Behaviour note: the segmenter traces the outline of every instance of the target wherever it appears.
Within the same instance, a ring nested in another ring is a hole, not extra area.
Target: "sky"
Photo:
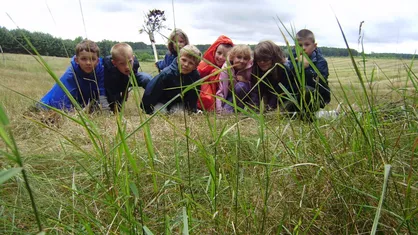
[[[219,35],[225,35],[231,38],[235,44],[256,44],[263,40],[271,40],[280,45],[285,45],[285,38],[292,44],[291,35],[301,29],[307,28],[314,32],[318,46],[345,48],[344,40],[337,22],[337,17],[344,32],[350,48],[361,51],[363,47],[359,43],[359,24],[364,21],[361,28],[361,35],[364,51],[368,53],[417,53],[418,45],[418,16],[416,12],[418,5],[417,0],[399,0],[390,2],[379,0],[293,0],[166,0],[3,0],[1,4],[0,25],[10,30],[18,27],[25,30],[47,33],[63,39],[74,39],[79,36],[96,41],[106,40],[140,42],[150,44],[148,35],[138,33],[144,23],[144,16],[150,10],[155,9],[164,10],[167,20],[165,24],[170,29],[179,28],[186,32],[191,44],[212,44]],[[166,29],[156,36],[156,44],[166,44],[166,39],[163,35],[168,36],[171,31]]]

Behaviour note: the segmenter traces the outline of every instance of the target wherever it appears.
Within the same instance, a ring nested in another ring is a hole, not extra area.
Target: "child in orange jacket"
[[[219,86],[218,84],[219,74],[212,75],[222,67],[226,60],[227,55],[229,51],[233,46],[232,40],[228,36],[220,35],[217,39],[208,49],[204,54],[202,60],[199,64],[197,69],[198,69],[201,78],[207,77],[204,82],[201,86],[201,90],[199,96],[197,107],[202,110],[209,111],[215,111],[215,95],[217,90]]]

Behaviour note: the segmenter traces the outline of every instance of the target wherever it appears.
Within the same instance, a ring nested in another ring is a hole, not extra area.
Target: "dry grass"
[[[348,113],[335,120],[320,120],[312,124],[290,119],[275,112],[262,116],[234,115],[218,117],[194,114],[186,115],[156,116],[149,121],[151,137],[146,137],[146,129],[140,127],[148,116],[139,112],[133,96],[129,97],[123,119],[107,113],[86,115],[98,137],[89,136],[85,126],[80,125],[63,116],[52,116],[48,113],[28,113],[28,107],[34,102],[14,92],[21,93],[37,101],[52,85],[52,79],[30,56],[6,54],[6,66],[0,65],[0,100],[11,120],[11,127],[28,172],[45,231],[60,233],[88,233],[87,223],[94,233],[140,233],[140,224],[145,225],[158,235],[167,231],[176,234],[183,230],[183,207],[187,208],[190,234],[231,234],[235,232],[243,234],[276,234],[299,233],[316,234],[369,233],[382,189],[384,163],[392,165],[392,174],[378,230],[387,233],[403,233],[416,232],[418,227],[416,213],[418,192],[417,163],[413,150],[418,124],[415,98],[403,103],[397,103],[405,95],[395,89],[404,88],[413,89],[403,69],[405,62],[394,60],[368,60],[366,67],[377,65],[383,70],[374,78],[373,89],[368,91],[373,96],[377,111],[377,125],[368,112],[363,112],[355,122],[354,114]],[[16,177],[1,185],[0,194],[0,230],[10,233],[32,232],[36,230],[22,179]],[[329,108],[335,107],[339,102],[348,103],[357,103],[360,111],[367,111],[358,80],[347,58],[328,58],[330,69],[330,83],[335,96]],[[68,67],[69,59],[46,57],[58,76]],[[215,168],[216,200],[211,197],[211,169]],[[121,143],[117,122],[122,123],[127,149]],[[13,168],[13,162],[1,159],[0,169]],[[156,72],[152,63],[142,64],[143,71]],[[146,147],[147,141],[151,140],[154,157]],[[132,184],[138,188],[139,197],[135,195]],[[399,107],[406,104],[407,116]],[[49,126],[44,124],[46,120],[55,120]],[[80,119],[79,114],[71,113],[71,117]],[[100,151],[93,146],[93,141],[97,141]],[[348,93],[348,98],[343,96],[342,88]],[[369,67],[366,74],[371,77]],[[223,136],[216,142],[223,130]]]

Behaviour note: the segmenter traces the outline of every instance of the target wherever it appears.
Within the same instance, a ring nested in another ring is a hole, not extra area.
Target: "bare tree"
[[[144,23],[143,28],[139,30],[139,34],[144,32],[148,34],[151,44],[154,53],[155,61],[158,61],[158,57],[157,52],[155,45],[155,40],[154,33],[159,31],[164,28],[168,28],[163,24],[166,20],[166,18],[164,14],[164,11],[156,9],[152,9],[148,13],[144,15]]]

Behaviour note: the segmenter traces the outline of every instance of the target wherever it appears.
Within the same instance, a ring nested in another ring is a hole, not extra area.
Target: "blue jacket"
[[[98,101],[100,96],[105,94],[104,85],[104,76],[103,71],[102,60],[103,59],[99,58],[99,62],[95,69],[95,73],[86,74],[75,61],[75,55],[71,60],[71,65],[67,69],[63,75],[61,76],[60,80],[66,88],[78,103],[83,107],[91,101],[94,100]],[[69,110],[73,109],[73,106],[68,96],[64,92],[58,84],[55,84],[50,91],[46,93],[44,97],[40,101],[40,102],[56,108],[58,109]],[[44,108],[46,106],[41,106]]]
[[[310,64],[305,70],[305,85],[309,86],[313,88],[318,91],[322,98],[322,100],[320,103],[322,109],[325,105],[329,103],[331,99],[330,89],[328,85],[328,78],[329,74],[327,61],[323,56],[319,48],[316,48],[313,52],[310,58],[312,62],[316,67],[323,77],[324,79],[320,78]],[[294,72],[294,67],[289,56],[288,64],[289,68]],[[296,60],[297,58],[295,49],[293,49],[293,55]],[[297,79],[296,75],[294,79]]]
[[[177,53],[172,53],[168,51],[165,56],[164,60],[160,60],[156,62],[156,65],[160,73],[164,68],[165,68],[169,66],[175,60],[177,56]]]
[[[142,104],[144,109],[146,113],[150,114],[154,111],[153,107],[157,104],[160,103],[164,104],[172,99],[172,98],[181,93],[182,89],[184,89],[189,85],[195,82],[200,79],[199,71],[195,70],[188,74],[180,74],[177,60],[174,60],[169,67],[167,67],[164,69],[148,83],[144,92],[142,99]],[[198,93],[194,88],[186,92],[183,98],[184,102],[184,108],[190,111],[195,112],[197,111],[197,105]],[[168,107],[168,111],[175,104],[182,103],[181,97],[177,97]],[[200,90],[200,87],[196,87],[197,90]]]

